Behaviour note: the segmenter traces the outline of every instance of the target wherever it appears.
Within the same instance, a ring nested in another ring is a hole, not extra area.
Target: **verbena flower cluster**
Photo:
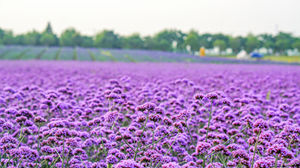
[[[223,65],[187,64],[132,64],[110,63],[40,62],[23,62],[0,62],[0,161],[1,167],[30,167],[35,168],[59,167],[82,168],[187,168],[211,168],[244,167],[251,168],[300,167],[299,145],[300,137],[300,68],[296,66]]]

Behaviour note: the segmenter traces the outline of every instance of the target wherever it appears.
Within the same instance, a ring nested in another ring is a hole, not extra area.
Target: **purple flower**
[[[205,168],[222,168],[222,164],[218,162],[214,162],[216,163],[211,163],[206,166]]]
[[[174,162],[169,162],[171,163],[166,163],[162,165],[162,168],[181,168],[181,167],[178,163]]]
[[[118,162],[118,158],[116,156],[112,155],[108,155],[106,158],[107,165],[108,164],[116,164]]]
[[[196,153],[200,155],[204,154],[208,152],[208,149],[212,146],[208,143],[204,142],[199,142],[196,147]]]
[[[116,165],[115,167],[118,168],[143,168],[143,166],[131,159],[127,160],[123,160]]]
[[[255,161],[254,166],[254,168],[270,168],[274,167],[274,163],[275,161],[274,159],[266,158],[260,158],[259,160]]]

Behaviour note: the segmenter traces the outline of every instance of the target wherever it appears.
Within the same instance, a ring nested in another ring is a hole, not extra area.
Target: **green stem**
[[[172,147],[176,141],[179,133],[177,133],[177,134],[174,141],[172,143],[169,147],[168,151],[163,155],[166,156],[170,151]],[[160,160],[155,167],[155,168],[160,164]]]
[[[275,163],[275,168],[277,168],[278,161],[279,157],[278,158],[279,153],[278,155],[277,153]]]
[[[251,163],[251,168],[253,168],[254,165],[254,161],[257,148],[259,137],[261,130],[259,130],[259,132],[257,136],[256,143],[255,144],[254,151]]]
[[[212,104],[211,106],[209,114],[209,117],[207,129],[206,133],[205,142],[207,142],[208,132],[209,132],[210,122],[212,118]]]
[[[137,145],[137,147],[135,151],[134,157],[134,161],[136,161],[137,152],[138,152],[140,145],[140,140]],[[142,129],[143,129],[142,132],[142,137],[143,135],[143,134],[145,130],[146,126],[147,123],[149,118],[148,119],[148,115],[147,117],[145,123]]]
[[[62,150],[63,154],[62,152],[63,157],[62,164],[62,168],[64,168],[64,163],[65,155],[64,151],[65,147],[65,139],[63,137],[63,152]]]

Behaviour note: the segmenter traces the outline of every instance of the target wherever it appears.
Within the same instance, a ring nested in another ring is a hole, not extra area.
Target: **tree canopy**
[[[275,35],[265,33],[257,35],[249,34],[246,36],[233,36],[220,33],[215,34],[207,33],[200,34],[197,30],[192,30],[186,33],[175,29],[166,29],[156,33],[152,36],[144,36],[144,37],[137,33],[125,36],[120,35],[111,30],[104,30],[98,33],[94,36],[83,35],[74,28],[69,28],[62,32],[61,36],[57,36],[54,32],[51,23],[47,23],[47,25],[43,32],[39,32],[35,30],[22,34],[15,35],[12,31],[8,30],[0,29],[0,44],[5,45],[24,45],[47,46],[64,46],[77,47],[75,46],[86,47],[113,48],[140,49],[184,52],[196,52],[202,47],[207,48],[205,49],[219,48],[220,52],[230,48],[236,55],[240,50],[245,50],[249,53],[260,48],[265,48],[272,54],[276,53],[281,54],[286,54],[288,50],[293,49],[300,51],[300,38],[292,35],[291,33],[281,32]]]

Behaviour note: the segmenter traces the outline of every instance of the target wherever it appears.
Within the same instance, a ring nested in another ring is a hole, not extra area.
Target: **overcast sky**
[[[126,35],[137,32],[143,35],[148,35],[153,34],[165,28],[173,28],[188,31],[193,28],[201,33],[208,32],[213,33],[220,32],[235,35],[245,35],[250,32],[257,34],[265,32],[271,33],[275,33],[277,30],[291,32],[296,35],[300,35],[300,0],[0,0],[0,28],[10,29],[17,33],[21,33],[35,29],[39,31],[44,29],[49,20],[52,24],[54,31],[59,34],[65,29],[71,27],[75,28],[84,34],[92,35],[101,30],[106,29],[112,29],[121,34]]]

